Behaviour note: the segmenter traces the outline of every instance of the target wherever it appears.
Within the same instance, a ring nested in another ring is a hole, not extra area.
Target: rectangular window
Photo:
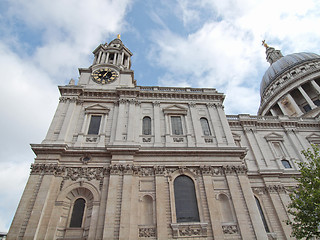
[[[183,135],[182,123],[181,118],[180,116],[172,116],[171,118],[172,134],[175,135]]]
[[[91,117],[90,123],[89,127],[88,134],[97,135],[99,134],[100,123],[101,121],[101,116],[98,116],[94,115],[92,116]]]

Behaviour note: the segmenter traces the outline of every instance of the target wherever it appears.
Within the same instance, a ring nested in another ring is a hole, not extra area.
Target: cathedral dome
[[[280,58],[271,64],[270,66],[265,73],[262,79],[262,81],[260,87],[260,95],[263,96],[263,94],[267,87],[279,76],[283,73],[290,69],[291,69],[300,64],[311,60],[320,59],[320,55],[313,53],[309,53],[301,52],[303,53],[298,53],[290,54]]]

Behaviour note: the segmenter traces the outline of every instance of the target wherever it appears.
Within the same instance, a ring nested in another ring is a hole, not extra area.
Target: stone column
[[[65,112],[66,111],[68,106],[67,104],[67,100],[63,97],[62,96],[59,100],[59,103],[55,114],[48,131],[46,136],[43,142],[41,143],[46,143],[51,141],[53,140],[54,132],[58,129],[56,129],[59,123],[59,121],[62,121],[61,117],[63,116],[63,112]]]
[[[286,95],[288,99],[295,109],[298,115],[302,115],[303,113],[298,105],[292,96],[288,93],[287,95]],[[280,103],[279,107],[281,105]]]
[[[139,178],[138,176],[134,174],[132,178],[132,184],[131,199],[131,203],[130,222],[130,233],[129,240],[135,240],[139,234],[138,223],[138,213],[139,193]]]
[[[65,143],[68,135],[69,133],[70,126],[73,124],[72,121],[71,122],[73,116],[76,105],[76,98],[66,100],[69,102],[65,117],[61,128],[60,131],[57,142],[61,143]]]
[[[131,169],[125,169],[124,172],[123,181],[122,196],[121,211],[120,224],[119,239],[125,240],[130,239],[130,233],[131,205],[132,185],[133,177],[132,166]],[[136,239],[134,238],[133,238],[131,235],[131,239]]]
[[[288,138],[291,143],[291,145],[294,150],[296,154],[293,156],[290,153],[290,151],[288,151],[291,157],[297,157],[301,160],[304,161],[304,158],[301,157],[301,151],[303,150],[302,146],[300,149],[299,147],[300,143],[298,142],[294,133],[294,129],[290,128],[283,127],[285,128],[285,131]]]
[[[116,221],[116,215],[120,215],[118,207],[117,209],[118,199],[118,189],[119,187],[122,191],[122,186],[118,185],[121,184],[120,178],[123,176],[119,176],[120,172],[116,169],[111,169],[109,183],[107,198],[106,210],[105,215],[103,233],[103,239],[114,239],[115,237],[116,228],[118,228]],[[118,200],[121,201],[121,199]]]
[[[167,240],[168,238],[168,226],[166,212],[167,211],[166,206],[166,202],[168,201],[167,197],[168,198],[166,190],[166,184],[168,184],[164,175],[164,168],[160,167],[157,167],[155,171],[156,191],[156,207],[157,235],[157,239],[162,240]]]
[[[105,63],[106,59],[106,54],[107,53],[103,52],[101,58],[101,63]]]
[[[264,169],[266,165],[265,159],[264,158],[262,154],[253,132],[257,130],[253,127],[248,126],[244,126],[244,132],[247,139],[253,155],[257,162],[259,170],[260,169]]]
[[[125,130],[125,125],[124,127],[125,121],[124,123],[125,113],[125,108],[127,103],[126,99],[120,99],[119,102],[119,109],[116,127],[115,137],[116,143],[125,141],[124,140],[123,138],[123,134]]]
[[[98,64],[102,62],[101,61],[102,51],[100,51],[98,55],[98,61],[97,59]]]
[[[313,102],[308,95],[300,85],[298,88],[298,89],[308,103],[310,105],[311,109],[315,109],[317,107]]]
[[[134,133],[136,129],[135,122],[135,118],[136,114],[135,110],[136,106],[135,107],[136,102],[133,98],[131,101],[130,99],[129,106],[128,124],[127,131],[127,141],[130,142],[134,142]]]
[[[222,240],[224,239],[224,235],[222,229],[220,216],[219,207],[218,203],[215,197],[214,190],[212,175],[211,171],[208,171],[202,170],[204,186],[208,204],[209,215],[214,237],[215,240]]]
[[[187,114],[183,116],[183,118],[185,121],[186,130],[187,146],[190,147],[194,147],[194,143],[193,143],[191,135],[192,135],[192,133],[190,125],[188,121],[188,116]]]
[[[37,192],[41,182],[42,176],[33,174],[32,173],[29,177],[28,181],[25,188],[19,204],[8,233],[8,239],[19,239],[19,235],[23,236],[25,231],[25,227],[26,227],[32,211],[33,206],[35,199]]]
[[[228,145],[235,146],[234,140],[232,135],[230,127],[224,111],[223,109],[223,105],[222,104],[218,104],[216,105],[219,117],[220,118],[223,129],[227,142]]]
[[[310,81],[312,85],[317,92],[319,95],[320,93],[320,88],[318,84],[313,80]]]
[[[221,132],[219,128],[220,124],[220,122],[218,118],[218,114],[217,112],[214,104],[207,104],[208,109],[209,113],[212,123],[213,129],[213,133],[216,138],[217,142],[218,147],[219,146],[223,145],[222,133]]]
[[[42,210],[40,219],[38,224],[39,224],[37,233],[35,236],[36,239],[44,239],[48,230],[48,228],[53,227],[48,223],[51,223],[51,219],[54,218],[52,219],[58,220],[58,219],[55,214],[61,214],[61,212],[56,213],[53,210],[55,206],[55,202],[58,194],[59,193],[60,185],[62,181],[62,177],[56,177],[52,176],[52,180],[50,184],[50,188],[47,196],[47,200],[44,204],[44,206]],[[51,224],[56,227],[58,222],[58,221],[56,221]]]
[[[29,219],[28,223],[23,239],[27,240],[30,239],[40,239],[44,237],[42,236],[38,236],[38,235],[40,228],[40,223],[42,220],[44,216],[45,208],[48,197],[54,177],[53,175],[44,175],[37,195],[33,206],[31,215]]]
[[[254,231],[256,236],[256,239],[268,239],[267,234],[263,225],[259,212],[249,181],[248,176],[243,173],[239,172],[238,178],[240,183],[241,188],[243,193],[244,199],[246,203],[253,228]]]
[[[93,204],[91,216],[89,231],[88,236],[88,240],[96,240],[96,236],[95,238],[96,232],[96,228],[98,220],[99,209],[100,205],[99,201],[94,201]]]
[[[160,103],[159,101],[155,101],[153,102],[154,118],[154,123],[153,127],[154,133],[154,146],[156,147],[161,146],[161,134],[160,117]]]
[[[270,111],[272,115],[273,116],[277,116],[276,112],[271,108],[270,107]]]
[[[102,239],[104,226],[104,222],[106,210],[106,205],[108,194],[108,192],[109,176],[104,176],[103,184],[101,192],[101,198],[99,212],[97,225],[96,230],[96,239]]]
[[[196,146],[198,146],[204,143],[204,141],[201,136],[202,136],[202,130],[200,124],[200,119],[197,114],[196,109],[196,105],[193,101],[192,103],[189,103],[190,113],[193,126],[195,138],[195,142]]]
[[[280,225],[284,235],[285,235],[285,239],[291,239],[290,237],[291,231],[291,227],[288,225],[287,225],[285,221],[288,220],[287,213],[281,202],[281,199],[279,195],[278,191],[284,191],[284,189],[280,188],[278,187],[280,186],[268,186],[267,189],[269,193],[271,201],[275,210],[277,214],[276,215],[279,221],[278,225]]]

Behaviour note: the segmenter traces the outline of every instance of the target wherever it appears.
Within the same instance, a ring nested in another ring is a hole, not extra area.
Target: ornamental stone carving
[[[234,166],[226,165],[228,166],[223,166],[224,172],[227,174],[246,174],[247,172],[248,171],[246,166],[244,165]]]
[[[237,225],[223,225],[222,227],[224,234],[233,234],[238,233],[238,230]]]
[[[153,227],[140,227],[139,230],[139,237],[146,237],[144,238],[152,237],[156,237],[156,229]]]
[[[144,167],[142,168],[143,167],[139,168],[139,173],[138,171],[139,176],[154,176],[154,170],[155,172],[154,168],[150,167]]]
[[[172,223],[171,225],[173,232],[173,236],[174,238],[201,237],[206,237],[207,235],[207,223]]]
[[[166,170],[164,166],[154,166],[154,171],[156,175],[164,175],[165,174],[165,170]]]
[[[70,179],[74,181],[75,181],[81,178],[88,179],[86,180],[90,181],[94,179],[99,180],[102,178],[103,178],[103,168],[94,168],[82,167],[79,167],[75,168],[67,168],[67,173],[65,177],[64,178],[65,180]]]
[[[266,191],[270,193],[278,193],[282,192],[285,193],[286,191],[285,187],[281,185],[269,185],[265,187]]]

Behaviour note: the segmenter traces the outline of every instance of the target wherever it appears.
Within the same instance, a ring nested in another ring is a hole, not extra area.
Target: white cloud
[[[162,31],[153,32],[152,38],[155,44],[150,58],[157,59],[159,65],[169,70],[165,76],[158,79],[160,84],[190,85],[194,87],[213,87],[227,95],[225,103],[227,114],[240,113],[256,114],[259,103],[259,89],[262,76],[268,65],[265,59],[264,50],[261,45],[261,41],[265,38],[270,45],[283,50],[285,55],[298,51],[318,51],[318,42],[314,39],[320,39],[320,32],[317,26],[320,21],[320,17],[317,13],[320,9],[320,3],[310,0],[301,2],[297,1],[256,1],[250,0],[236,1],[232,0],[226,1],[213,1],[205,0],[197,1],[197,8],[191,0],[177,0],[177,4],[180,8],[181,15],[180,19],[186,25],[190,24],[201,23],[200,27],[185,37],[172,32],[166,28]],[[208,19],[206,14],[200,14],[212,10],[216,15]],[[241,98],[234,97],[235,94]],[[169,79],[176,79],[175,82]]]

